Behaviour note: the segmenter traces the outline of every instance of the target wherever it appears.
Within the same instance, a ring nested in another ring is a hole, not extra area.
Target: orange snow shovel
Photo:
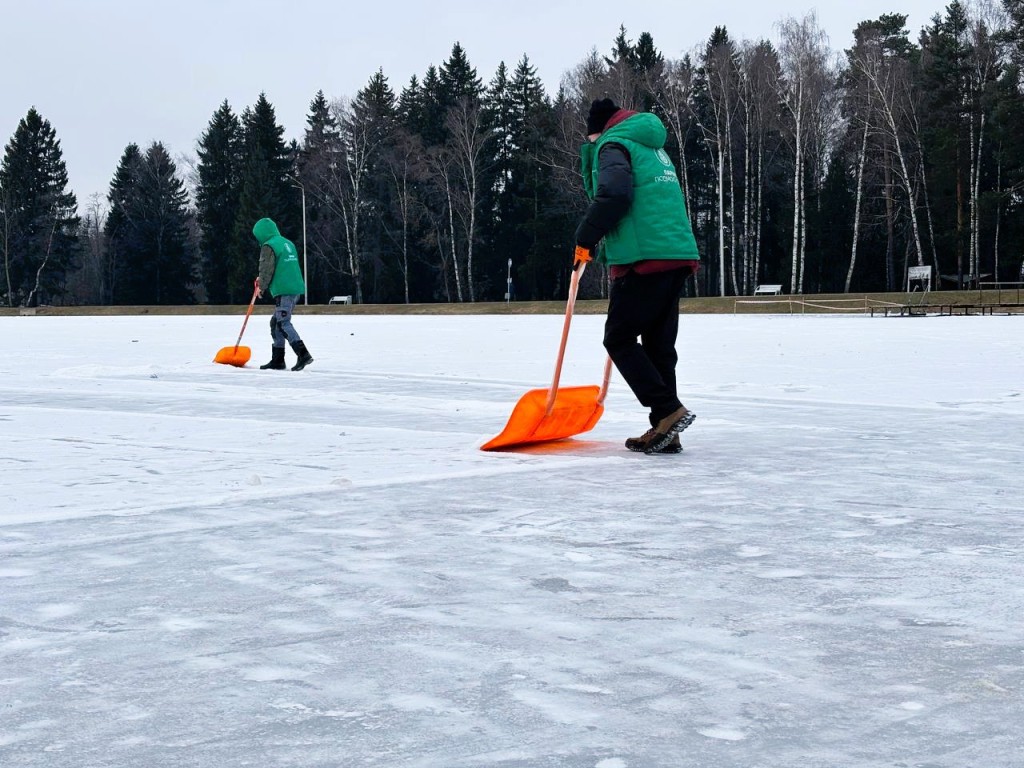
[[[239,346],[259,291],[258,279],[254,284],[254,291],[246,313],[240,333],[234,347],[225,347],[220,349],[214,358],[214,362],[239,367],[244,367],[251,357],[251,349],[247,346]]]
[[[577,261],[572,276],[564,324],[551,389],[534,389],[523,395],[516,405],[503,431],[480,448],[486,451],[515,447],[567,438],[592,430],[603,413],[603,403],[608,389],[611,371],[611,360],[607,359],[602,386],[579,386],[559,389],[559,379],[580,278],[585,268],[586,261]]]

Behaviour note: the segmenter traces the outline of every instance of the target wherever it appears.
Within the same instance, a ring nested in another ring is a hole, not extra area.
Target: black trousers
[[[665,272],[643,275],[631,272],[612,281],[608,312],[605,326],[604,345],[616,367],[642,405],[650,409],[650,420],[652,425],[682,406],[676,390],[676,366],[678,357],[675,346],[678,332],[679,300],[686,279],[691,271],[687,269],[678,269]]]

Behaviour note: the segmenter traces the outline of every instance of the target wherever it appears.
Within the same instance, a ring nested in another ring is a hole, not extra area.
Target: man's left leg
[[[648,408],[659,418],[681,407],[675,391],[674,370],[674,335],[671,328],[665,329],[673,310],[678,315],[678,284],[669,273],[646,275],[630,273],[612,281],[608,313],[605,326],[604,345],[617,368],[641,404]],[[669,372],[670,380],[665,380],[661,370]],[[637,340],[644,336],[644,346]]]
[[[275,312],[275,317],[278,322],[278,328],[290,344],[298,359],[296,365],[292,367],[293,371],[301,370],[313,360],[304,343],[295,329],[291,320],[294,308],[298,300],[298,295],[282,295],[279,299]]]
[[[653,293],[656,299],[652,301],[652,315],[650,321],[640,333],[641,346],[662,380],[665,393],[660,401],[652,404],[650,418],[652,427],[682,405],[678,398],[676,375],[678,356],[676,346],[679,322],[679,301],[688,271],[681,269],[649,276],[659,278],[663,281]]]
[[[689,270],[675,270],[664,275],[667,279],[664,287],[667,292],[661,314],[655,318],[642,336],[642,345],[673,396],[672,402],[666,400],[652,407],[650,418],[653,433],[642,449],[645,453],[677,452],[681,450],[678,435],[694,421],[695,415],[682,405],[678,398],[675,369],[678,359],[676,348],[679,318],[679,298]]]
[[[678,359],[675,346],[678,329],[678,300],[688,273],[684,270],[674,270],[669,272],[644,275],[632,273],[613,281],[605,332],[605,345],[616,366],[641,404],[650,409],[649,418],[651,429],[641,437],[628,439],[625,447],[634,451],[652,453],[679,453],[678,433],[690,425],[695,417],[680,403],[676,389],[675,367]]]

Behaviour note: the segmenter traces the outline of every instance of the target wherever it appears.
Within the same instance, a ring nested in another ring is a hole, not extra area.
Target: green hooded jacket
[[[276,297],[280,295],[300,295],[305,293],[306,289],[299,263],[296,247],[291,241],[281,235],[275,222],[268,218],[262,218],[254,225],[252,233],[260,244],[273,250],[275,257],[275,261],[270,284],[264,288],[269,289],[271,296]]]
[[[683,195],[674,166],[664,148],[667,132],[661,120],[652,113],[638,113],[605,130],[595,143],[585,143],[581,149],[581,162],[584,185],[588,196],[593,200],[598,184],[599,165],[598,159],[601,148],[608,143],[620,144],[628,151],[633,172],[634,200],[625,216],[603,239],[598,260],[610,265],[623,265],[645,260],[699,260],[700,256],[687,214]]]

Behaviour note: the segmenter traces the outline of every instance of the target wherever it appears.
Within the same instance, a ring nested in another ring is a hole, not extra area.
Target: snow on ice
[[[269,352],[269,335],[258,317],[246,335],[254,357],[245,370],[212,364],[213,354],[238,336],[236,317],[4,317],[0,388],[0,765],[80,768],[91,766],[510,768],[874,768],[881,766],[1008,768],[1024,765],[1024,320],[1018,317],[888,318],[817,316],[683,316],[678,386],[697,418],[678,457],[630,454],[621,442],[647,428],[644,413],[615,376],[604,417],[592,433],[532,450],[493,454],[477,448],[502,428],[520,394],[550,381],[561,316],[309,316],[295,320],[317,362],[301,373],[258,371]],[[601,317],[578,315],[573,324],[562,384],[597,384],[602,373]]]

